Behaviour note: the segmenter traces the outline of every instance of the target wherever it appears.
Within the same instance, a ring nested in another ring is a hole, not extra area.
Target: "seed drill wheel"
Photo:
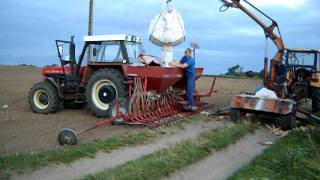
[[[125,79],[122,73],[115,69],[107,68],[105,69],[101,69],[94,73],[90,79],[87,86],[86,97],[90,110],[98,117],[109,117],[108,111],[110,107],[110,103],[119,98],[128,98],[128,91],[126,86],[124,83]]]
[[[46,81],[45,81],[37,83],[33,86],[29,92],[28,100],[32,110],[37,113],[46,114],[55,112],[58,108],[60,104],[60,102],[57,90],[52,84]]]
[[[58,136],[58,141],[60,145],[65,145],[72,146],[77,144],[78,140],[78,136],[75,130],[68,128],[66,128],[61,130]]]

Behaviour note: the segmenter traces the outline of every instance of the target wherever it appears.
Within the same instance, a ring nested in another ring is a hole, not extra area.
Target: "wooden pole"
[[[89,9],[89,13],[88,28],[88,36],[91,36],[93,33],[93,12],[94,0],[90,0]],[[93,56],[91,56],[92,52],[91,47],[90,45],[88,48],[87,59],[88,63],[89,62],[91,57]]]

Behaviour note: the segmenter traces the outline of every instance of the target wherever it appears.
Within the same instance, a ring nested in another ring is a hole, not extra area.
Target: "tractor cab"
[[[61,75],[70,84],[77,84],[82,80],[84,69],[82,66],[84,59],[87,58],[88,65],[97,63],[100,64],[110,65],[111,64],[127,64],[136,65],[140,64],[138,58],[139,54],[144,53],[144,50],[142,44],[142,40],[140,37],[122,34],[118,35],[107,35],[85,36],[83,39],[85,43],[81,54],[78,61],[76,61],[74,38],[73,36],[70,41],[56,40],[56,45],[58,52],[58,56],[61,63],[61,67],[48,67],[43,71],[43,75],[46,76],[52,74],[52,73]]]
[[[60,40],[56,40],[56,47],[58,51],[58,55],[60,62],[61,66],[47,66],[42,69],[42,74],[44,78],[57,78],[63,81],[63,86],[69,86],[74,89],[78,87],[81,83],[85,83],[86,79],[82,79],[86,77],[86,73],[90,72],[90,67],[100,65],[100,66],[119,65],[127,64],[130,65],[139,65],[140,63],[138,59],[139,54],[144,53],[144,50],[142,44],[142,40],[140,37],[122,34],[117,35],[107,35],[85,36],[83,40],[84,40],[84,46],[80,55],[77,62],[76,54],[76,46],[74,42],[74,36],[72,36],[70,41]]]
[[[292,99],[299,100],[307,97],[311,97],[312,93],[311,89],[312,83],[315,80],[314,77],[320,68],[319,59],[319,54],[320,54],[318,50],[310,49],[286,49],[282,59],[286,70],[283,77],[286,83],[285,86],[286,86],[285,91],[286,96]]]
[[[116,63],[135,64],[139,64],[138,55],[145,52],[142,45],[142,40],[140,37],[127,35],[99,35],[97,36],[84,36],[85,46],[90,50],[88,51],[92,50],[92,55],[89,60],[89,62],[102,63]]]
[[[86,53],[91,54],[88,56],[90,62],[113,63],[130,63],[132,64],[137,62],[139,54],[144,52],[142,44],[142,40],[140,37],[128,35],[121,34],[119,35],[107,35],[85,36],[84,39],[85,45],[79,58],[79,62],[76,62],[75,51],[74,36],[71,37],[71,41],[56,40],[56,44],[58,52],[58,56],[61,62],[62,66],[69,64],[74,64],[81,65]]]
[[[318,81],[318,77],[317,75],[320,69],[319,50],[309,49],[287,49],[284,55],[283,59],[287,72],[287,77],[286,77],[288,84],[288,94],[294,95],[297,100],[312,96],[312,87],[316,87],[320,87],[320,84],[317,86]]]
[[[320,66],[319,55],[320,54],[319,50],[309,49],[287,49],[285,54],[284,57],[285,64],[287,69],[290,69],[297,77],[295,78],[300,78],[300,77],[304,78],[311,77],[312,74],[317,72],[320,70]]]

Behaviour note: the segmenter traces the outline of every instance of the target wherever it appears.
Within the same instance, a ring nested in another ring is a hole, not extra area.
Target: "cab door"
[[[74,36],[73,38],[72,36],[71,41],[56,40],[56,45],[58,52],[58,57],[59,57],[63,72],[65,79],[67,84],[76,84],[77,82],[76,71],[77,67],[77,63],[75,57],[75,51]]]

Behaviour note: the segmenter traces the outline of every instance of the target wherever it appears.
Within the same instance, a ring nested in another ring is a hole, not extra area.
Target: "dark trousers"
[[[194,97],[195,81],[195,75],[190,75],[186,74],[186,90],[188,105],[193,106],[194,106]]]

